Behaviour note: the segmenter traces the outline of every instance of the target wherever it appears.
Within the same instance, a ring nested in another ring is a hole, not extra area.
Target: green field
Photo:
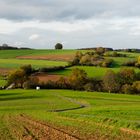
[[[105,73],[109,70],[114,70],[112,71],[117,72],[123,67],[113,68],[105,68],[101,67],[87,66],[73,66],[75,67],[67,68],[67,69],[55,72],[52,72],[52,74],[58,74],[66,76],[71,74],[72,70],[72,69],[77,68],[81,69],[85,71],[89,77],[93,77],[100,78],[105,75]],[[134,68],[136,72],[139,72],[140,70],[138,68]]]
[[[55,54],[76,54],[74,53],[78,50],[1,50],[0,53],[0,68],[17,68],[21,66],[21,65],[30,64],[35,68],[51,66],[62,66],[67,65],[67,62],[59,61],[42,60],[38,60],[20,59],[16,59],[17,56],[30,56],[43,55],[54,54],[55,57]],[[127,57],[106,57],[114,60],[114,64],[113,68],[105,68],[95,67],[83,66],[79,66],[77,67],[84,70],[87,72],[88,76],[92,77],[94,76],[99,77],[103,76],[108,69],[111,69],[116,72],[120,70],[122,63],[123,63],[129,60],[136,60],[139,55],[139,53],[128,53],[124,52],[122,53],[127,54]],[[73,68],[69,68],[64,71],[55,72],[55,74],[59,74],[66,75],[70,74],[72,69],[76,67],[71,67]],[[82,50],[82,52],[86,52],[87,50],[86,51]],[[139,71],[137,68],[136,71]]]
[[[73,50],[0,50],[0,68],[18,68],[22,65],[30,64],[35,68],[45,67],[58,66],[63,66],[67,65],[67,62],[59,61],[55,61],[41,60],[37,60],[21,59],[23,60],[19,59],[17,59],[15,58],[19,56],[34,55],[39,55],[56,54],[74,53],[77,51]]]
[[[114,94],[95,92],[89,92],[66,90],[27,90],[18,89],[14,90],[0,90],[0,140],[23,139],[32,139],[39,139],[39,133],[43,134],[42,133],[42,128],[37,128],[41,127],[41,123],[44,123],[48,125],[78,137],[78,138],[86,140],[100,139],[119,140],[125,139],[126,140],[140,140],[140,96],[136,95]],[[37,55],[58,54],[74,54],[77,50],[6,50],[4,51],[0,51],[0,68],[14,69],[26,64],[31,64],[35,68],[46,67],[59,66],[63,66],[67,65],[67,61],[34,60],[28,59],[17,59],[16,56],[25,56],[29,55],[33,56]],[[53,74],[58,74],[67,76],[71,73],[73,68],[77,68],[85,70],[89,77],[95,77],[100,78],[110,69],[117,72],[122,68],[121,64],[129,60],[135,60],[140,55],[137,53],[125,53],[129,56],[125,57],[112,57],[115,63],[112,68],[108,68],[88,66],[77,66],[71,67],[61,71],[53,72]],[[4,86],[6,83],[5,77],[0,76],[0,86]],[[29,123],[28,117],[34,120],[39,121],[39,125],[37,126],[35,121]],[[136,72],[140,71],[138,68],[134,68]],[[22,117],[26,115],[26,118]],[[38,129],[37,133],[35,131]]]
[[[55,54],[69,54],[74,53],[77,51],[75,50],[36,50],[32,49],[34,50],[0,50],[0,58],[8,59],[6,58],[10,59],[8,58],[15,58],[19,56],[24,56],[27,55],[25,56],[30,55],[31,56],[40,55]]]
[[[11,119],[9,123],[9,119],[20,114],[25,114],[23,115],[31,116],[35,119],[44,121],[52,125],[54,125],[62,129],[66,127],[70,130],[67,131],[75,130],[75,135],[80,135],[81,138],[90,137],[94,136],[95,134],[101,137],[106,137],[106,135],[108,139],[116,138],[117,139],[125,137],[127,139],[138,139],[139,136],[135,134],[127,133],[125,131],[121,131],[120,128],[128,130],[132,130],[135,132],[140,130],[140,96],[124,95],[90,92],[73,91],[65,90],[42,90],[38,91],[32,90],[11,90],[7,91],[0,91],[0,130],[1,138],[7,139],[10,137],[14,137],[11,131],[15,128],[9,124],[12,122],[17,123]],[[75,109],[80,106],[79,103],[86,106],[80,109]],[[55,110],[61,110],[58,112],[50,112]],[[66,110],[61,112],[62,109]]]
[[[47,67],[58,66],[63,66],[67,65],[67,62],[64,62],[60,61],[62,62],[55,61],[41,60],[35,60],[23,59],[19,60],[21,59],[0,59],[0,68],[18,68],[22,65],[26,65],[30,64],[35,68]]]

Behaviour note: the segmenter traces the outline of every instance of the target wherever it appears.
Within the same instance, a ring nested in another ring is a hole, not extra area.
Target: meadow
[[[112,71],[117,72],[123,67],[113,68],[106,68],[100,67],[86,66],[73,66],[75,67],[67,68],[67,69],[55,72],[51,72],[51,74],[58,74],[66,76],[71,74],[72,70],[72,69],[76,68],[81,69],[85,71],[87,73],[88,77],[95,77],[100,79],[101,77],[105,75],[105,73],[109,70],[114,70]],[[138,68],[134,68],[136,72],[139,72],[139,69]]]
[[[19,56],[26,56],[24,55],[28,56],[27,55],[33,56],[38,55],[43,55],[46,54],[44,55],[51,54],[69,54],[74,53],[77,51],[75,50],[38,50],[40,49],[36,50],[35,49],[27,50],[29,49],[25,50],[27,49],[23,50],[0,50],[0,58],[4,59],[15,58]]]
[[[20,67],[21,65],[30,64],[35,68],[45,67],[60,66],[64,66],[68,64],[68,62],[64,60],[65,61],[59,61],[45,60],[27,59],[19,59],[16,57],[23,56],[38,56],[45,55],[47,56],[49,54],[53,55],[55,58],[55,55],[60,55],[66,54],[64,55],[75,54],[77,51],[86,52],[89,50],[36,50],[32,49],[34,50],[1,50],[0,53],[0,68],[7,68],[14,69]],[[126,57],[106,57],[114,60],[114,64],[112,68],[105,68],[85,66],[75,66],[86,71],[89,77],[91,77],[95,76],[99,77],[103,76],[108,69],[110,69],[116,72],[119,71],[122,67],[121,65],[125,62],[131,60],[136,60],[139,55],[139,53],[130,53],[122,52],[128,56]],[[54,72],[54,74],[69,75],[74,67],[72,67],[62,71]],[[136,72],[140,70],[135,68]],[[121,51],[120,53],[122,53]]]
[[[22,59],[23,60],[17,59],[0,59],[0,68],[9,68],[13,69],[14,68],[18,68],[23,65],[27,65],[30,64],[35,68],[47,67],[58,66],[63,66],[67,65],[67,62],[52,61],[44,60],[36,60]]]

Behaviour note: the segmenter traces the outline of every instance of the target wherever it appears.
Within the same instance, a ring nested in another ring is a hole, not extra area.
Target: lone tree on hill
[[[55,46],[55,49],[63,49],[63,45],[61,43],[57,43]]]

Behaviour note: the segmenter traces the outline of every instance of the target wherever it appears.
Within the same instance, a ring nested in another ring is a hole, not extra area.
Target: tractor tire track
[[[54,96],[58,96],[57,97],[64,100],[75,104],[79,106],[80,107],[75,107],[63,109],[59,109],[49,110],[51,112],[63,112],[67,111],[76,110],[88,107],[90,107],[90,105],[86,104],[84,104],[75,100],[71,98],[62,96],[55,93],[50,93],[54,95]]]
[[[49,125],[45,123],[39,122],[41,121],[33,120],[33,119],[22,114],[18,117],[20,121],[24,123],[26,130],[31,137],[32,135],[33,140],[48,140],[46,139],[53,140],[55,139],[60,140],[80,140],[80,138],[71,134],[68,133],[64,131]]]

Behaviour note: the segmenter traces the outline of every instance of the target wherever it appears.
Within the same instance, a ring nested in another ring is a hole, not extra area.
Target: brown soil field
[[[0,75],[7,75],[9,72],[13,70],[13,69],[4,68],[0,68]]]
[[[10,121],[9,128],[10,134],[11,132],[11,137],[20,140],[79,140],[80,138],[68,132],[55,127],[43,122],[35,120],[31,118],[24,115],[20,115],[18,116],[7,116],[7,120]]]
[[[12,139],[23,140],[109,140],[111,138],[107,136],[109,135],[100,135],[98,132],[94,134],[95,133],[80,133],[79,130],[73,129],[68,127],[56,126],[47,122],[41,121],[25,115],[24,114],[20,114],[20,115],[13,116],[9,115],[4,117],[5,121],[7,124],[8,128],[8,132],[6,133],[8,140]],[[121,128],[120,133],[122,139],[124,135],[124,139],[123,140],[131,140],[131,137],[129,138],[130,135],[133,134],[138,136],[140,134],[136,132],[131,132],[131,130],[126,130],[128,129],[122,130]],[[114,140],[121,140],[119,137],[114,137]],[[139,140],[139,137],[138,137],[134,140]],[[1,140],[3,140],[2,137],[0,137]],[[106,129],[108,129],[107,126]],[[111,127],[110,129],[112,129]],[[75,122],[75,119],[74,120]]]
[[[56,75],[43,73],[36,73],[31,76],[38,78],[40,83],[50,81],[54,81],[55,83],[58,79],[59,81],[59,78],[63,76],[59,75]]]
[[[42,60],[47,60],[60,61],[69,61],[73,60],[74,56],[74,54],[57,54],[53,55],[45,55],[31,56],[20,56],[15,58],[22,59],[29,59]]]

